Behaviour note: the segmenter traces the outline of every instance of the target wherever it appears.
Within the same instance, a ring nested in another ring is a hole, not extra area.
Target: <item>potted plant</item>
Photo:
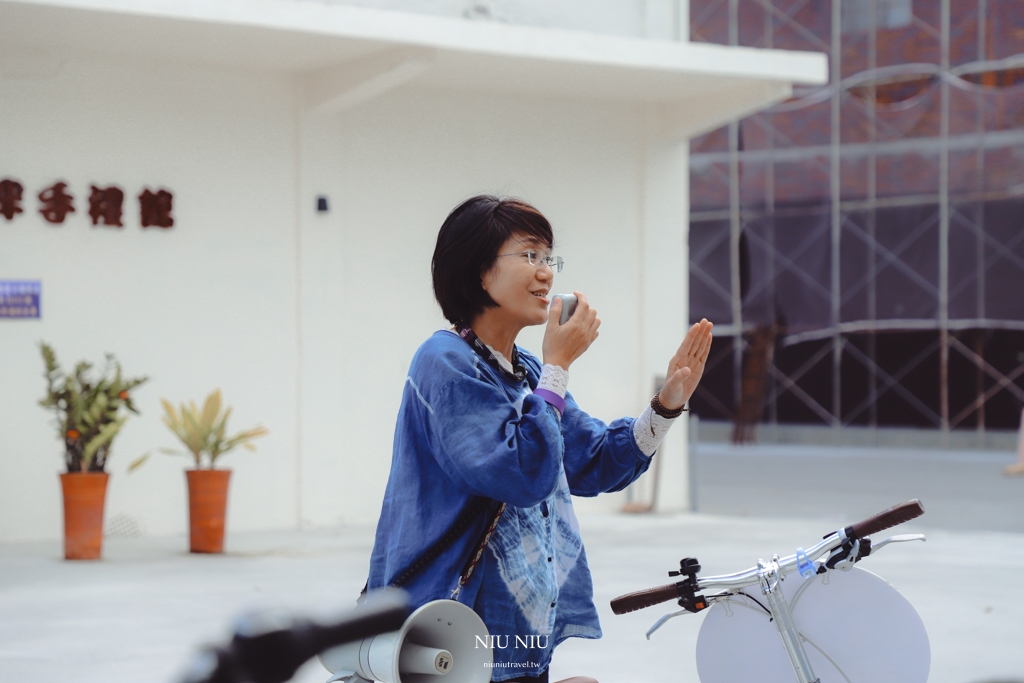
[[[66,471],[60,475],[64,505],[64,546],[66,559],[98,559],[101,553],[105,494],[108,478],[104,468],[110,456],[113,441],[127,419],[126,410],[138,414],[129,394],[130,390],[146,381],[146,377],[127,379],[123,377],[120,363],[108,353],[103,373],[97,379],[92,376],[92,364],[84,361],[79,363],[70,374],[62,370],[51,347],[45,343],[39,343],[46,369],[47,393],[39,402],[42,407],[54,410],[57,420],[58,436],[64,442]]]
[[[190,551],[194,553],[223,553],[227,490],[231,471],[226,469],[217,470],[214,465],[219,457],[240,446],[250,450],[256,450],[251,441],[267,434],[267,430],[260,425],[227,437],[227,422],[232,410],[229,406],[222,411],[222,399],[220,390],[216,389],[207,396],[201,410],[191,400],[186,406],[183,402],[177,410],[167,399],[161,399],[165,412],[163,421],[185,446],[195,462],[195,469],[186,470],[189,501]],[[129,466],[130,472],[143,464],[150,454],[146,453]],[[182,455],[186,453],[172,449],[158,449],[165,453]]]

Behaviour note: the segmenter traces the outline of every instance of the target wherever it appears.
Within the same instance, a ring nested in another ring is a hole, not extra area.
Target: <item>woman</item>
[[[601,637],[590,575],[570,495],[591,496],[624,488],[647,470],[655,450],[699,382],[711,343],[711,324],[705,320],[693,326],[669,364],[665,386],[638,418],[621,418],[608,425],[585,414],[566,390],[571,365],[597,339],[600,320],[581,292],[572,318],[560,326],[561,300],[549,305],[554,275],[563,261],[551,255],[553,236],[550,224],[535,208],[519,200],[480,196],[465,201],[448,216],[439,233],[432,263],[434,293],[452,329],[437,332],[419,348],[410,366],[394,439],[393,461],[371,561],[369,590],[397,584],[409,592],[414,606],[450,596],[475,609],[487,626],[495,644],[492,680],[545,683],[553,648],[566,637]],[[541,360],[514,345],[516,336],[524,327],[546,323]]]

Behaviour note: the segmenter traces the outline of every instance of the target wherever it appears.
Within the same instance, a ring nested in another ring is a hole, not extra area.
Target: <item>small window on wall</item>
[[[875,29],[897,29],[909,26],[913,19],[912,0],[843,0],[842,7],[841,25],[843,33],[865,32],[871,30],[871,9],[874,4],[874,13]]]

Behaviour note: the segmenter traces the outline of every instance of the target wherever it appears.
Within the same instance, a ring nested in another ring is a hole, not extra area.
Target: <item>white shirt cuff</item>
[[[660,445],[676,418],[665,418],[655,413],[649,405],[635,421],[633,427],[634,438],[641,451],[648,457],[652,456]]]
[[[537,389],[542,388],[554,392],[563,399],[566,393],[569,376],[568,371],[558,366],[548,364],[544,364],[538,383]]]

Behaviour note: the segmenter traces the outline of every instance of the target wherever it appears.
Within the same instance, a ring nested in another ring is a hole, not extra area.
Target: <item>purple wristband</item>
[[[557,409],[560,415],[564,414],[566,403],[563,397],[552,391],[544,388],[539,388],[532,392]]]

